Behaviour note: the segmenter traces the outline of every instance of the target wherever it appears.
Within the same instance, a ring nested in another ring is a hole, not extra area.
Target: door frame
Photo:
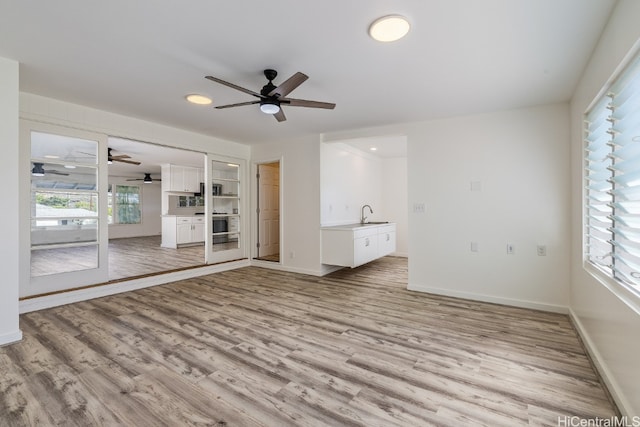
[[[256,196],[251,199],[251,225],[251,245],[250,256],[252,262],[264,262],[269,265],[278,264],[283,265],[284,243],[284,223],[283,219],[284,215],[283,208],[283,182],[284,170],[283,166],[284,160],[283,157],[268,159],[253,162],[251,169],[251,176],[252,188],[255,192]],[[279,248],[280,254],[278,263],[258,260],[259,253],[257,245],[259,241],[259,230],[258,226],[259,218],[259,188],[258,169],[260,165],[279,163]]]

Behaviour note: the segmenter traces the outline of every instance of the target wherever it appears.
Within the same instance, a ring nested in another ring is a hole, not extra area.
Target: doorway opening
[[[257,234],[256,255],[255,259],[263,261],[275,262],[280,263],[280,161],[257,164]]]

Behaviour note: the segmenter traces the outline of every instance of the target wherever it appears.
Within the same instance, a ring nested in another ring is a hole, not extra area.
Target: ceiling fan
[[[144,178],[131,179],[127,179],[127,181],[143,181],[144,184],[150,184],[148,183],[158,182],[162,180],[160,179],[152,179],[151,174],[152,173],[144,173]]]
[[[131,158],[130,156],[125,154],[119,155],[113,155],[112,152],[112,148],[108,148],[108,164],[112,164],[112,162],[119,162],[131,164],[135,165],[139,165],[142,163],[141,162],[130,160],[125,160]]]
[[[283,105],[316,108],[331,109],[335,108],[335,104],[331,103],[291,98],[285,97],[291,92],[308,79],[308,76],[300,72],[296,73],[277,87],[272,83],[278,73],[272,69],[265,69],[264,74],[269,82],[261,89],[260,93],[250,90],[211,76],[206,76],[205,78],[251,95],[260,99],[252,101],[218,106],[214,108],[221,109],[256,104],[260,104],[260,108],[264,113],[273,115],[279,123],[280,122],[287,120],[281,107]]]
[[[55,170],[45,170],[43,166],[44,166],[44,163],[40,162],[33,162],[33,167],[30,173],[34,176],[43,176],[46,174],[60,175],[65,176],[69,176],[69,173],[60,172]]]

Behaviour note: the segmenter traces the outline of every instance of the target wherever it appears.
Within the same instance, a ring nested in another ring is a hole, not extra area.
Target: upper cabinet
[[[163,191],[179,192],[196,193],[200,192],[200,183],[203,182],[203,168],[188,167],[173,165],[163,165],[162,169]]]

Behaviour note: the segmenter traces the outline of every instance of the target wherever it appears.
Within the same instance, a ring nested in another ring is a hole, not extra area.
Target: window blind
[[[585,176],[586,180],[585,221],[585,251],[587,260],[618,281],[640,291],[640,59],[636,59],[611,86],[606,94],[599,99],[585,116]]]

